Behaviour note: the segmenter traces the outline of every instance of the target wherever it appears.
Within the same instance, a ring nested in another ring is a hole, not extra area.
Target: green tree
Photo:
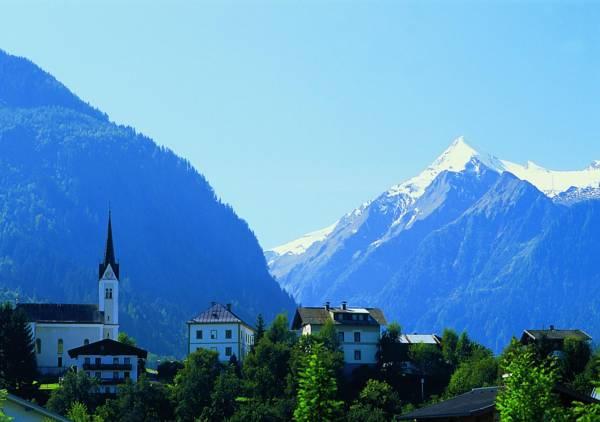
[[[458,361],[457,350],[459,338],[455,330],[447,328],[443,330],[442,339],[442,352],[444,359],[447,363],[453,367],[455,367],[458,365]]]
[[[339,337],[334,324],[333,320],[328,319],[323,325],[319,331],[315,335],[316,339],[323,344],[324,347],[332,351],[336,351],[340,349],[340,342]]]
[[[400,400],[397,393],[392,389],[390,385],[384,382],[371,379],[367,383],[361,392],[358,399],[350,408],[346,419],[353,422],[375,422],[392,420],[394,416],[401,413]]]
[[[176,375],[173,388],[173,395],[176,402],[175,414],[178,420],[183,421],[193,421],[201,415],[205,407],[209,406],[212,389],[215,381],[220,372],[221,366],[218,360],[218,353],[203,349],[199,349],[188,356],[184,362],[184,366]]]
[[[88,412],[87,406],[83,403],[79,402],[74,402],[69,409],[66,416],[74,422],[92,422],[93,418]]]
[[[12,421],[12,418],[5,415],[3,411],[4,404],[6,400],[7,395],[7,391],[5,390],[0,390],[0,422],[8,422]]]
[[[277,315],[267,331],[264,336],[274,343],[279,343],[277,342],[292,344],[295,339],[295,334],[289,330],[289,323],[288,319],[286,315],[282,313]]]
[[[98,398],[98,382],[95,378],[91,378],[83,372],[76,373],[72,371],[68,371],[65,375],[60,385],[56,390],[52,391],[50,398],[47,403],[47,407],[51,410],[60,414],[65,415],[76,401],[83,404],[88,408],[95,408]]]
[[[136,346],[136,342],[135,338],[131,337],[126,333],[122,331],[118,333],[118,342],[126,344],[132,346]]]
[[[276,398],[284,398],[290,366],[291,350],[296,339],[294,334],[289,330],[287,317],[281,313],[275,319],[265,334],[254,348],[253,352],[246,357],[243,363],[242,372],[245,383],[245,387],[250,393],[253,398],[258,398],[264,401]]]
[[[570,382],[574,380],[576,376],[584,371],[592,355],[592,351],[588,342],[575,337],[568,337],[564,340],[563,353],[563,369],[562,373],[564,382]]]
[[[135,422],[139,421],[156,422],[173,419],[174,411],[172,403],[169,399],[169,393],[166,387],[158,383],[150,383],[145,375],[142,375],[136,383],[128,382],[120,386],[119,392],[116,398],[109,400],[103,405],[97,408],[96,413],[99,419],[106,421]]]
[[[476,344],[472,342],[467,333],[464,330],[459,337],[456,346],[456,362],[459,363],[463,362],[470,358],[470,357],[477,346]]]
[[[476,351],[468,360],[461,363],[451,376],[449,384],[446,391],[446,396],[450,397],[467,392],[474,388],[496,385],[498,378],[498,363],[490,351]]]
[[[297,400],[297,405],[294,411],[294,419],[301,422],[324,421],[329,421],[334,420],[341,410],[342,402],[336,399],[337,387],[333,369],[326,366],[323,359],[324,347],[321,343],[315,343],[310,354],[306,358],[304,366],[299,375],[299,388]]]
[[[211,394],[211,406],[206,408],[200,420],[211,421],[221,421],[229,419],[236,412],[236,400],[243,394],[242,381],[237,375],[234,368],[230,367],[220,373],[215,382],[213,390]]]
[[[504,388],[499,391],[496,401],[496,405],[502,421],[538,421],[556,419],[564,413],[559,404],[558,399],[552,392],[558,378],[558,371],[556,363],[553,359],[546,359],[543,363],[538,363],[535,355],[535,351],[530,348],[515,350],[505,357],[504,376]]]
[[[261,340],[265,333],[265,323],[262,314],[258,314],[256,322],[256,328],[254,336],[254,343],[256,344]]]
[[[5,303],[0,306],[0,352],[0,387],[2,383],[10,391],[17,391],[22,395],[28,396],[33,388],[33,382],[37,375],[36,357],[35,354],[33,337],[25,316],[22,311],[13,309],[9,303]]]

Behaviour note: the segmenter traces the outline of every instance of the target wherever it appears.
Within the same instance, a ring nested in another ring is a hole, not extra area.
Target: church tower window
[[[57,350],[58,354],[62,354],[64,346],[63,339],[58,339]]]
[[[42,352],[42,342],[40,338],[36,339],[36,352],[39,354],[43,353]]]

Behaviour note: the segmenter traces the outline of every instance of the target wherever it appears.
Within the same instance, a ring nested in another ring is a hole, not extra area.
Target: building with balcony
[[[144,362],[147,356],[147,351],[140,348],[116,341],[112,339],[104,339],[99,341],[75,348],[68,351],[69,356],[75,360],[77,372],[82,371],[91,377],[94,377],[100,381],[100,393],[112,394],[116,393],[119,385],[129,380],[136,382],[140,374],[140,370],[145,367]]]
[[[383,313],[380,309],[376,308],[348,307],[346,302],[342,302],[341,307],[333,307],[328,303],[321,307],[298,307],[292,323],[292,330],[296,330],[301,335],[317,334],[327,321],[333,321],[337,333],[341,349],[344,355],[344,362],[349,369],[362,365],[372,365],[377,363],[377,352],[382,329],[387,323]]]
[[[205,349],[217,352],[221,361],[229,361],[233,355],[241,362],[249,352],[251,347],[254,343],[254,328],[249,324],[245,322],[232,311],[231,304],[224,305],[212,302],[210,307],[206,310],[187,322],[188,328],[188,354],[200,349]]]

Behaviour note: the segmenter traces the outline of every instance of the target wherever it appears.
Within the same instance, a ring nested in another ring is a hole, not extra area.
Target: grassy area
[[[156,375],[158,375],[158,371],[154,369],[148,368],[144,368],[146,369],[146,373]]]

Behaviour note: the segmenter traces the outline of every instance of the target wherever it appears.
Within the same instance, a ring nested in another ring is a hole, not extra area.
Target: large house
[[[101,393],[116,393],[119,385],[129,380],[136,383],[141,369],[145,368],[144,361],[147,356],[147,351],[109,338],[85,345],[69,350],[68,354],[71,358],[76,360],[76,367],[78,372],[85,372],[88,376],[93,377],[99,380]]]
[[[383,312],[377,308],[360,308],[348,307],[346,302],[342,302],[341,307],[333,307],[328,303],[321,307],[298,307],[292,323],[292,329],[297,331],[302,335],[317,334],[327,321],[333,321],[344,356],[344,363],[349,367],[367,364],[372,365],[377,363],[378,344],[381,336],[381,329],[387,324]]]
[[[592,337],[582,330],[576,329],[557,329],[551,324],[549,329],[528,329],[524,331],[521,337],[520,342],[525,345],[533,344],[544,347],[549,352],[559,352],[563,350],[564,342],[568,338],[572,338],[591,343]]]
[[[111,217],[109,212],[107,237],[103,262],[99,266],[98,297],[98,304],[21,303],[16,306],[26,314],[35,343],[35,348],[38,368],[42,373],[59,374],[77,362],[66,353],[71,349],[96,342],[102,339],[114,339],[118,338],[119,322],[118,306],[119,292],[119,265],[115,258],[112,231]]]
[[[217,352],[221,361],[229,361],[234,354],[239,361],[243,360],[254,343],[254,328],[249,324],[245,322],[232,311],[231,304],[224,305],[212,302],[210,307],[206,310],[187,322],[188,328],[188,354],[202,348]]]

